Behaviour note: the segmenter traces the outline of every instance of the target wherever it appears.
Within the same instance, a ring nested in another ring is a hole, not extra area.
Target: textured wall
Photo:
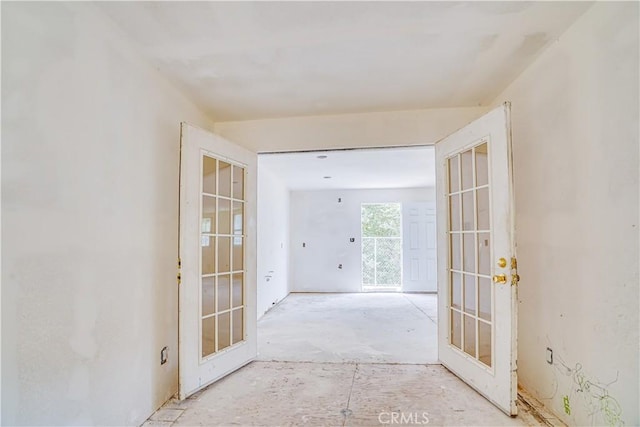
[[[638,217],[639,196],[638,173],[639,81],[638,3],[596,3],[566,33],[496,99],[496,103],[507,100],[512,102],[512,112],[516,202],[517,248],[521,281],[519,288],[519,342],[518,371],[521,384],[547,405],[569,425],[617,425],[622,420],[627,425],[638,425],[639,376],[638,365],[639,284]],[[554,365],[545,362],[547,346],[554,350]]]
[[[140,58],[120,32],[88,3],[2,3],[2,425],[136,425],[142,422],[177,390],[178,312],[176,279],[178,206],[179,124],[183,119],[204,126],[211,125],[197,109]],[[159,366],[160,349],[169,346],[169,363]]]
[[[290,192],[274,173],[263,166],[258,158],[258,231],[257,310],[258,319],[275,304],[288,295],[289,291],[289,228]]]
[[[361,203],[432,201],[435,197],[433,188],[414,188],[410,189],[358,190],[291,191],[291,229],[290,288],[292,292],[361,292]],[[356,239],[352,244],[348,239],[352,237]],[[343,268],[338,270],[338,264],[342,264]],[[306,247],[302,247],[302,242],[306,243]]]
[[[372,113],[301,117],[244,121],[240,122],[219,122],[215,124],[215,131],[226,138],[239,143],[258,152],[271,152],[336,148],[377,147],[432,144],[470,122],[484,113],[487,108],[471,107]]]

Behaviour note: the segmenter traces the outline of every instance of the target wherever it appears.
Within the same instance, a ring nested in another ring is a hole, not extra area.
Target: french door
[[[256,155],[207,131],[182,122],[181,133],[179,256],[180,274],[179,283],[179,391],[181,400],[249,362],[257,355],[256,322]]]
[[[516,369],[516,320],[518,275],[515,254],[511,152],[510,105],[505,103],[436,144],[438,255],[438,295],[439,359],[448,368],[509,415],[516,415],[517,382]]]

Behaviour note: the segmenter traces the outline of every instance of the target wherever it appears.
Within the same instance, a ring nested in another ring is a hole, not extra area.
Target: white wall
[[[351,147],[373,147],[432,144],[470,122],[488,110],[482,107],[471,107],[368,113],[255,120],[236,122],[219,122],[214,125],[216,133],[258,152],[267,152]]]
[[[116,28],[86,3],[2,3],[2,425],[135,425],[142,422],[177,390],[178,303],[176,286],[179,142],[179,122],[185,120],[206,127],[212,124],[151,67],[142,62]],[[169,362],[160,367],[160,349],[169,346]]]
[[[357,190],[291,191],[290,234],[291,241],[290,260],[290,292],[361,292],[361,204],[375,202],[434,201],[435,193],[433,188],[416,188],[414,189]],[[356,240],[352,243],[348,240],[352,237]],[[342,264],[343,268],[339,269],[338,264]]]
[[[177,248],[178,124],[183,119],[205,127],[210,125],[202,114],[134,53],[118,30],[85,3],[2,3],[2,424],[94,424],[127,425],[140,423],[177,389],[177,290],[175,282]],[[638,404],[638,169],[638,3],[597,3],[495,101],[512,100],[519,258],[520,262],[519,374],[522,384],[572,424],[604,423],[600,411],[590,420],[589,393],[576,392],[579,375],[592,382],[613,383],[605,389],[622,407],[621,417],[627,425],[639,425]],[[215,125],[223,136],[260,151],[433,143],[483,113],[482,107],[222,123]],[[345,268],[360,265],[351,261],[337,271],[337,260],[359,244],[331,249],[327,269],[332,286],[347,278]],[[347,239],[354,229],[331,228],[326,218],[317,225]],[[159,350],[167,344],[171,351],[168,365],[159,366]],[[555,349],[556,365],[550,367],[544,360],[547,345]],[[570,395],[571,416],[563,415],[563,395]],[[571,368],[582,365],[580,375],[564,370],[559,361]]]
[[[521,280],[519,287],[518,373],[521,384],[541,400],[570,425],[616,425],[620,419],[627,425],[639,425],[639,287],[638,262],[639,195],[638,174],[639,81],[638,2],[608,3],[595,4],[549,49],[496,99],[496,103],[508,100],[512,102],[512,113],[517,215],[517,247]],[[620,405],[621,413],[607,420],[599,397],[606,393]],[[580,381],[588,381],[604,387],[580,391]],[[546,347],[554,349],[554,366],[545,363]],[[563,396],[568,396],[571,415],[565,414]]]
[[[257,314],[259,319],[268,310],[288,295],[289,291],[289,230],[290,192],[271,170],[270,171],[258,157],[258,196],[257,275]]]

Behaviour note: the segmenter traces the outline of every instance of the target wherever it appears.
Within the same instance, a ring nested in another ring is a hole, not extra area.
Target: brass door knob
[[[498,275],[494,275],[493,278],[493,282],[497,284],[504,284],[507,282],[507,278],[505,274],[500,274]]]
[[[497,263],[500,268],[505,268],[507,265],[507,260],[504,258],[500,258]]]

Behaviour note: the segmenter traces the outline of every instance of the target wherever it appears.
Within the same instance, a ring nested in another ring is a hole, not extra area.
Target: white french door
[[[515,256],[514,223],[511,154],[510,105],[505,103],[436,144],[438,255],[438,295],[439,359],[448,368],[509,415],[516,415],[517,384],[516,367],[516,351],[517,265]]]
[[[179,291],[179,392],[182,399],[250,362],[257,355],[256,282],[256,155],[218,136],[182,122],[181,134],[179,254],[181,267]]]

